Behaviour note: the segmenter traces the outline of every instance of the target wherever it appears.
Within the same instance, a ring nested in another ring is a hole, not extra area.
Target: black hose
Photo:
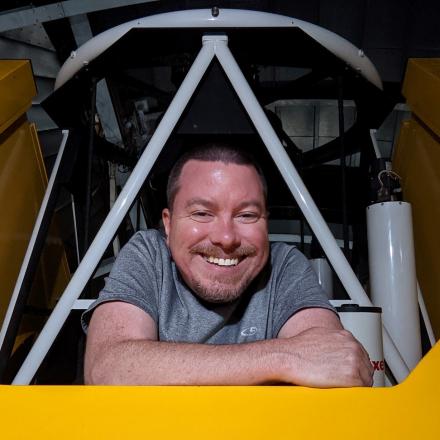
[[[93,153],[95,129],[96,98],[96,80],[92,79],[91,93],[89,131],[89,138],[87,156],[86,192],[84,219],[84,230],[83,251],[82,256],[84,256],[87,251],[89,245],[91,204],[92,194],[92,173]]]
[[[344,111],[344,99],[343,78],[341,74],[338,78],[338,105],[339,127],[340,153],[341,169],[341,191],[342,213],[343,239],[343,250],[346,257],[348,258],[349,254],[349,229],[348,224],[347,203],[346,180],[346,160],[344,136],[345,134]]]

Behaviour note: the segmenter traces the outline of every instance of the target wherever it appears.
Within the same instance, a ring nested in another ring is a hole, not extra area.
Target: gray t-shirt
[[[136,233],[120,252],[103,289],[97,300],[83,315],[83,328],[87,330],[87,323],[94,308],[103,302],[114,301],[122,301],[135,305],[150,315],[157,324],[160,341],[222,344],[239,343],[275,338],[283,325],[292,315],[304,308],[316,307],[334,310],[327,300],[307,259],[293,246],[280,243],[271,244],[270,259],[267,265],[238,300],[227,304],[214,304],[205,302],[193,294],[184,283],[172,259],[164,237],[159,231],[149,230]]]

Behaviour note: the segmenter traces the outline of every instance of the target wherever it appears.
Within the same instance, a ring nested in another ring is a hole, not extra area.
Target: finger
[[[361,343],[359,343],[359,347],[361,348],[361,358],[363,363],[369,372],[371,376],[372,376],[374,372],[374,368],[368,353]]]
[[[364,386],[372,386],[373,384],[374,369],[371,369],[371,363],[369,366],[360,369],[359,373]]]
[[[367,351],[360,341],[350,332],[346,330],[345,331],[349,336],[352,341],[355,342],[356,346],[361,349],[359,350],[362,352],[363,358],[369,361],[369,355]]]
[[[357,341],[365,356],[368,360],[369,362],[369,354],[363,345],[357,340],[355,341]]]
[[[374,368],[368,354],[362,345],[359,342],[358,346],[359,364],[360,367],[359,372],[363,385],[364,386],[372,386],[374,370]]]
[[[363,362],[367,370],[371,376],[373,375],[374,371],[374,367],[371,361],[369,355],[368,357],[368,354],[363,358]]]

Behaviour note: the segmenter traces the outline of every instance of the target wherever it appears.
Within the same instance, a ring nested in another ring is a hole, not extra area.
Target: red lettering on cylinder
[[[372,360],[371,362],[374,368],[374,371],[384,371],[385,369],[385,365],[383,360],[379,361],[374,361]]]

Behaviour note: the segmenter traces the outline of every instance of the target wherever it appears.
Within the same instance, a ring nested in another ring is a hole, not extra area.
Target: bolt
[[[212,7],[211,12],[212,16],[214,17],[218,17],[219,15],[219,8],[217,6],[213,6],[215,7]]]

